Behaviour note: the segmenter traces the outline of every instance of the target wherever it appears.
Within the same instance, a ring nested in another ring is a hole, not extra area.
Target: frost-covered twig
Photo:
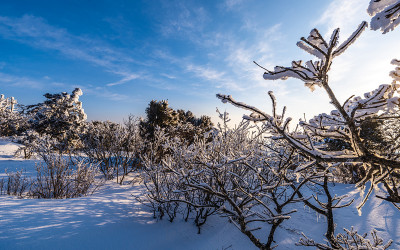
[[[313,240],[309,238],[302,232],[303,236],[300,240],[296,245],[300,246],[304,246],[317,247],[318,249],[329,250],[339,249],[348,250],[359,250],[363,249],[380,250],[388,249],[394,241],[390,240],[386,243],[383,242],[383,239],[378,236],[376,230],[370,232],[372,240],[367,238],[367,233],[360,235],[352,226],[351,230],[344,228],[344,233],[339,233],[334,237],[334,241],[336,245],[322,243],[318,243]]]

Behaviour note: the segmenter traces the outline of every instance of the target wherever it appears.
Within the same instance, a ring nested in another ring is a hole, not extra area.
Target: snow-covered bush
[[[313,29],[307,39],[302,37],[297,46],[316,57],[316,61],[310,60],[304,64],[300,61],[293,61],[290,67],[277,66],[272,70],[265,69],[264,79],[269,80],[286,79],[290,77],[296,78],[304,82],[305,86],[313,90],[317,87],[323,87],[335,109],[328,114],[320,114],[308,121],[303,121],[299,123],[301,130],[290,131],[288,124],[292,120],[276,113],[276,101],[273,93],[269,92],[272,101],[273,111],[271,115],[251,106],[237,101],[228,95],[217,94],[218,98],[224,103],[228,102],[238,107],[251,111],[251,115],[245,115],[244,119],[256,122],[263,122],[269,133],[273,134],[276,140],[281,140],[288,144],[300,154],[310,159],[298,171],[307,168],[307,172],[318,172],[324,175],[321,185],[325,191],[326,201],[315,200],[322,210],[314,206],[310,206],[317,212],[327,217],[328,222],[326,236],[330,244],[335,247],[335,228],[332,210],[343,206],[338,203],[343,198],[331,197],[327,183],[336,167],[361,167],[365,175],[356,184],[363,189],[369,181],[371,183],[370,188],[358,208],[363,206],[374,188],[379,183],[383,183],[387,194],[386,200],[393,202],[400,202],[400,197],[397,192],[398,182],[392,181],[400,166],[400,161],[396,160],[393,156],[397,154],[394,148],[383,151],[375,149],[370,141],[362,137],[360,132],[362,124],[369,119],[387,120],[399,111],[398,78],[399,68],[390,74],[395,78],[391,84],[382,85],[361,97],[350,96],[344,103],[340,103],[330,86],[328,79],[328,74],[334,58],[342,54],[360,35],[367,26],[367,22],[362,22],[353,34],[339,45],[339,29],[334,30],[329,41],[325,40],[317,29]],[[346,146],[335,151],[327,150],[326,138],[342,141]]]
[[[21,107],[13,97],[5,98],[4,95],[0,95],[0,136],[11,136],[18,135],[26,129],[27,123],[21,113]]]
[[[147,199],[141,201],[149,204],[160,217],[171,214],[175,216],[177,211],[183,213],[185,219],[194,217],[195,224],[200,228],[209,216],[216,213],[227,218],[259,248],[268,249],[274,245],[274,235],[284,221],[289,219],[291,214],[297,211],[287,207],[292,203],[305,201],[301,194],[301,188],[312,179],[321,178],[320,173],[306,175],[302,173],[295,173],[295,169],[305,161],[294,148],[270,139],[265,139],[264,128],[252,127],[249,122],[244,122],[232,130],[227,125],[228,118],[225,113],[220,115],[224,122],[218,125],[217,129],[195,139],[193,143],[187,143],[178,138],[170,138],[161,129],[156,132],[153,148],[162,147],[167,153],[157,160],[151,152],[143,156],[143,163],[145,167],[143,174],[144,184],[147,190],[144,195]]]
[[[383,250],[389,248],[394,241],[390,240],[386,243],[383,242],[383,239],[378,236],[376,230],[371,231],[371,235],[372,239],[367,239],[367,233],[360,235],[352,226],[351,230],[344,228],[344,233],[340,233],[335,236],[334,239],[336,245],[322,243],[318,243],[313,240],[308,238],[303,234],[303,239],[302,237],[297,245],[302,246],[309,246],[316,247],[322,250],[333,250],[337,249],[350,250],[360,250],[364,249],[377,250]]]
[[[0,194],[4,195],[4,194],[22,197],[45,198],[59,199],[79,197],[90,194],[100,185],[95,177],[98,172],[97,168],[94,164],[89,164],[83,161],[72,161],[70,157],[49,153],[45,157],[42,162],[37,163],[36,168],[36,177],[29,177],[22,171],[10,172],[6,171],[7,177],[0,179]]]
[[[35,131],[30,129],[26,131],[19,137],[17,137],[18,142],[24,145],[20,147],[15,151],[15,156],[23,155],[25,159],[29,159],[32,157],[45,157],[49,153],[57,148],[59,143],[56,139],[52,139],[49,135],[45,134],[46,135],[41,135]]]
[[[141,173],[146,191],[144,194],[136,197],[138,201],[150,207],[155,218],[162,219],[166,214],[171,222],[174,220],[178,212],[181,212],[180,204],[174,200],[179,199],[180,195],[179,193],[174,192],[180,184],[180,182],[172,172],[165,169],[161,163],[164,157],[164,146],[169,139],[163,129],[156,127],[154,132],[154,136],[153,140],[147,141],[146,150],[141,156],[141,161],[144,167]],[[168,202],[164,201],[168,199]]]
[[[97,168],[94,165],[85,163],[82,160],[75,163],[71,161],[68,158],[61,155],[48,154],[43,163],[38,163],[36,167],[36,178],[32,180],[28,196],[39,198],[51,198],[58,199],[79,197],[85,195],[90,194],[96,187],[95,183],[96,181],[95,177],[97,172]]]
[[[46,134],[41,135],[37,132],[31,129],[29,129],[22,134],[22,136],[15,137],[19,143],[23,145],[16,150],[15,155],[23,155],[26,160],[32,157],[35,157],[40,159],[46,161],[47,157],[51,156],[52,154],[57,153],[62,155],[62,153],[65,149],[65,144],[54,138],[50,135]],[[71,155],[73,149],[70,149],[68,153]]]
[[[6,171],[6,173],[7,177],[0,180],[0,195],[4,195],[4,194],[16,196],[21,197],[29,190],[30,186],[30,182],[29,178],[25,176],[23,171],[21,169],[20,171],[12,172]]]
[[[107,121],[95,121],[88,123],[86,133],[81,134],[81,140],[83,144],[82,149],[83,153],[87,156],[90,161],[98,163],[101,171],[107,179],[111,179],[115,178],[121,185],[126,175],[135,170],[139,165],[139,154],[141,153],[143,146],[143,141],[139,133],[139,129],[138,120],[131,116],[127,120],[123,125]]]

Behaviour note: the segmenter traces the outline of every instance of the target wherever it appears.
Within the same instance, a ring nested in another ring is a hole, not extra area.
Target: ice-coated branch
[[[282,127],[282,122],[281,117],[277,116],[273,117],[252,106],[246,104],[235,100],[229,95],[225,95],[217,94],[217,97],[224,102],[228,102],[235,106],[248,110],[253,111],[250,116],[245,116],[242,118],[257,122],[258,121],[264,121],[273,127],[275,133],[280,134],[282,138],[286,140],[295,148],[301,151],[307,155],[315,159],[321,160],[327,162],[333,162],[362,161],[362,159],[352,151],[347,151],[329,152],[317,149],[312,145],[306,141],[299,139],[296,133],[289,133],[286,128],[290,119],[288,118]],[[272,91],[268,93],[272,96]],[[307,135],[304,139],[308,139]]]
[[[371,29],[376,30],[380,29],[383,34],[393,30],[400,22],[400,0],[371,0],[369,6],[367,10],[368,14],[372,16],[371,23]]]
[[[298,47],[320,59],[316,61],[309,60],[303,65],[302,61],[293,61],[291,67],[276,66],[273,71],[268,70],[255,63],[266,71],[263,76],[265,80],[276,80],[278,79],[285,80],[290,77],[302,80],[305,84],[308,87],[313,91],[316,85],[320,87],[327,84],[327,72],[329,71],[333,58],[343,53],[351,44],[355,42],[368,25],[364,20],[359,26],[348,39],[347,39],[337,48],[339,36],[339,29],[334,30],[328,43],[321,35],[317,29],[312,29],[307,39],[303,37],[300,40],[297,44]]]
[[[359,25],[359,26],[346,41],[343,42],[333,53],[333,57],[339,56],[341,54],[352,44],[353,44],[365,29],[367,26],[368,28],[368,23],[364,21]],[[331,39],[332,41],[332,38]]]
[[[299,79],[303,81],[307,87],[314,91],[316,85],[322,87],[322,81],[320,73],[322,69],[323,64],[319,61],[308,61],[304,66],[301,60],[299,61],[293,61],[291,67],[276,66],[274,71],[268,71],[264,73],[263,77],[267,80],[279,80],[277,79],[285,80],[290,77]]]
[[[354,119],[358,122],[368,117],[384,114],[393,113],[397,111],[399,106],[399,98],[397,94],[397,90],[399,85],[394,82],[391,84],[387,84],[381,85],[376,89],[370,92],[364,93],[364,98],[358,97],[353,97],[344,105],[344,109],[348,115]]]

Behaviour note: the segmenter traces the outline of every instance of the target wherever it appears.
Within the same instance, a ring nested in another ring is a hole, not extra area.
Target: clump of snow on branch
[[[393,30],[400,22],[399,15],[400,17],[400,0],[371,0],[369,6],[367,10],[368,14],[372,16],[371,23],[371,29],[376,30],[380,29],[384,34],[388,32]]]
[[[398,66],[394,70],[390,72],[390,75],[393,79],[393,83],[397,81],[400,81],[400,60],[394,59],[391,62],[391,64]]]

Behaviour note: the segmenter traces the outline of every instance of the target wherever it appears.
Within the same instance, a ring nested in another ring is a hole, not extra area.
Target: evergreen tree
[[[162,129],[166,129],[166,132],[171,136],[176,136],[189,142],[189,143],[193,142],[193,138],[197,135],[198,136],[203,133],[209,131],[213,125],[209,116],[202,116],[197,119],[191,111],[185,111],[181,109],[177,110],[177,111],[169,107],[168,101],[164,100],[160,101],[152,100],[146,110],[146,119],[140,122],[141,135],[150,139],[154,138],[155,129],[158,127]]]
[[[140,122],[141,131],[143,136],[150,138],[154,138],[154,132],[156,127],[164,128],[174,126],[178,124],[178,113],[171,108],[170,108],[167,100],[163,100],[159,101],[156,100],[152,100],[146,109],[146,120]]]
[[[32,129],[42,135],[46,134],[59,141],[67,145],[71,146],[76,143],[79,138],[78,135],[79,131],[83,129],[87,117],[82,107],[82,103],[79,101],[79,97],[83,94],[80,88],[76,88],[71,95],[65,92],[57,94],[51,94],[47,93],[45,94],[46,100],[42,103],[28,106],[26,112],[29,117],[30,115],[29,123]]]

